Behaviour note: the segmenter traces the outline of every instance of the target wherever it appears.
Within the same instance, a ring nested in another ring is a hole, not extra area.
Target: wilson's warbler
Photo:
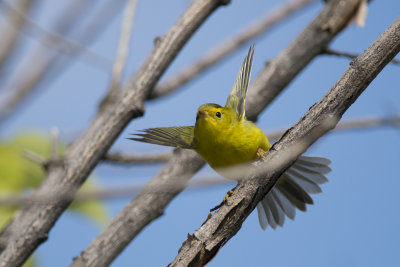
[[[243,173],[238,175],[238,167],[243,168],[243,163],[247,163],[260,157],[264,152],[269,150],[271,146],[265,134],[253,123],[247,120],[245,116],[245,102],[254,53],[254,46],[251,46],[248,53],[243,62],[235,82],[224,107],[216,104],[204,104],[198,108],[195,126],[167,127],[145,129],[143,134],[136,134],[142,138],[129,138],[136,141],[187,149],[193,149],[201,155],[204,160],[208,162],[211,167],[229,179],[239,179],[244,177]],[[300,156],[296,162],[281,176],[278,182],[257,206],[259,221],[262,228],[266,229],[269,224],[274,230],[277,225],[282,226],[285,219],[285,214],[292,220],[295,216],[295,207],[305,212],[307,204],[313,204],[312,198],[308,194],[321,192],[319,185],[328,181],[324,175],[332,170],[329,167],[330,161],[324,158]],[[227,166],[236,166],[232,172]]]

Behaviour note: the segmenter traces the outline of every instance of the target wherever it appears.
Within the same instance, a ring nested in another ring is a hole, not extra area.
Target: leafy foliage
[[[42,166],[29,160],[23,156],[23,151],[28,150],[47,158],[50,156],[51,148],[49,138],[42,134],[38,133],[25,133],[19,135],[8,142],[0,141],[0,197],[19,196],[28,192],[39,185],[45,176],[45,171]],[[87,200],[72,204],[70,209],[89,218],[98,223],[102,224],[106,222],[108,218],[106,210],[103,204],[95,200]],[[0,228],[4,227],[13,214],[18,208],[14,206],[0,206]],[[91,177],[80,190],[82,192],[94,189],[98,187]],[[60,145],[60,154],[63,155],[66,150],[66,146]]]

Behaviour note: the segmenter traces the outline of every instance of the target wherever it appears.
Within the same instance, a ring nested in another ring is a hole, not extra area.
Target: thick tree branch
[[[72,198],[66,199],[65,196],[74,195],[78,189],[124,128],[131,120],[143,114],[143,102],[161,76],[183,46],[203,22],[220,6],[229,2],[218,0],[198,0],[193,2],[171,29],[162,37],[145,63],[140,69],[137,75],[129,81],[119,102],[109,112],[96,116],[88,130],[73,143],[65,159],[65,163],[63,167],[49,169],[47,177],[33,195],[33,198],[49,195],[50,191],[55,197],[45,205],[35,206],[26,206],[15,215],[13,219],[0,235],[0,243],[5,247],[0,256],[0,266],[12,266],[21,265],[30,255],[47,237],[48,233],[61,214],[71,202]]]
[[[283,5],[265,14],[262,18],[240,30],[239,33],[228,39],[211,50],[194,63],[184,68],[172,77],[161,83],[157,86],[149,97],[149,99],[153,99],[161,97],[174,91],[186,84],[217,63],[224,59],[236,50],[244,45],[250,40],[264,33],[280,22],[288,18],[294,13],[316,1],[314,0],[297,0]]]
[[[146,225],[163,214],[164,210],[164,206],[160,206],[158,202],[168,203],[180,192],[184,189],[189,178],[195,174],[204,164],[199,155],[193,151],[175,150],[173,158],[167,162],[159,173],[148,183],[144,187],[138,195],[115,217],[107,228],[76,258],[71,266],[108,266],[112,261]],[[170,177],[172,172],[174,176]]]
[[[167,198],[159,199],[155,197],[154,204],[150,209],[147,202],[136,198],[132,200],[124,210],[113,219],[109,226],[104,229],[87,248],[83,251],[79,257],[90,261],[101,256],[97,252],[102,250],[103,243],[114,235],[118,235],[119,230],[127,233],[117,241],[126,245],[133,239],[138,232],[137,229],[143,229],[153,219],[159,217],[151,214],[157,214],[167,206],[170,200]],[[313,32],[313,28],[322,28],[326,27],[328,21],[331,29],[336,29],[333,33],[329,34],[329,41],[342,29],[342,24],[346,24],[345,18],[349,22],[360,1],[347,1],[343,5],[341,0],[334,0],[329,2],[322,10],[318,16],[301,34],[301,36],[309,36],[303,32]],[[197,170],[199,165],[205,163],[200,157],[192,158],[191,155],[192,151],[182,150],[178,156],[183,158],[179,165],[172,170],[170,170],[167,163],[166,167],[162,168],[160,172],[169,171],[162,179],[158,175],[152,178],[149,183],[154,184],[158,184],[162,183],[166,188],[174,188],[174,182],[173,178],[184,172],[194,174]],[[284,52],[293,47],[297,47],[302,50],[304,54],[319,55],[311,51],[307,51],[316,49],[321,50],[329,43],[321,42],[321,39],[326,39],[326,34],[324,30],[314,32],[312,39],[306,39],[313,44],[305,44],[303,39],[297,37]],[[272,68],[267,70],[272,73],[279,71],[279,75],[286,79],[284,83],[287,84],[294,78],[293,69],[280,69]],[[277,65],[285,65],[286,61],[293,61],[288,57],[297,55],[293,50],[292,53],[283,53],[275,60]],[[267,94],[258,95],[252,94],[248,96],[247,101],[252,103],[256,102],[256,98],[262,98],[270,102]],[[125,219],[130,217],[129,212],[133,204],[135,204],[136,213],[135,220]],[[174,155],[168,162],[173,162],[177,160]],[[258,114],[259,110],[250,114]],[[290,74],[283,75],[286,71]],[[118,244],[118,250],[122,248]],[[188,179],[192,176],[185,176]],[[302,60],[300,57],[296,60]],[[354,3],[349,5],[348,2]],[[279,90],[283,90],[282,86]]]
[[[227,242],[232,237],[239,231],[243,222],[253,210],[261,199],[268,193],[280,176],[296,159],[305,150],[320,137],[335,126],[344,113],[354,102],[383,68],[400,50],[400,17],[362,54],[353,61],[342,76],[323,98],[316,104],[291,128],[285,134],[271,149],[264,159],[258,161],[262,166],[263,171],[244,180],[236,187],[228,205],[223,205],[221,209],[213,215],[208,217],[205,223],[192,235],[184,242],[175,259],[169,266],[205,266]]]

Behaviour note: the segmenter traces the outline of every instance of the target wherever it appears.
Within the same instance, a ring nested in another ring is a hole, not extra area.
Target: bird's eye
[[[221,113],[220,112],[216,112],[216,116],[219,118],[221,118]]]

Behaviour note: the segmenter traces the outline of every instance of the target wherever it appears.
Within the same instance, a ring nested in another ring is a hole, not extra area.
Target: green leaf
[[[24,133],[17,136],[8,142],[4,142],[0,141],[0,196],[3,197],[20,195],[28,190],[35,188],[40,185],[45,176],[45,171],[42,166],[25,158],[22,153],[26,150],[32,151],[46,159],[50,157],[51,149],[51,145],[49,139],[46,135],[36,132],[31,133]],[[104,224],[108,219],[108,215],[105,206],[100,201],[94,200],[89,200],[72,204],[70,208],[76,212],[89,218],[97,223]],[[11,207],[0,206],[0,230],[9,220],[17,208]],[[81,190],[92,190],[100,187],[95,183],[93,178],[91,178],[92,181],[85,183]],[[66,152],[66,145],[60,145],[61,156]]]

